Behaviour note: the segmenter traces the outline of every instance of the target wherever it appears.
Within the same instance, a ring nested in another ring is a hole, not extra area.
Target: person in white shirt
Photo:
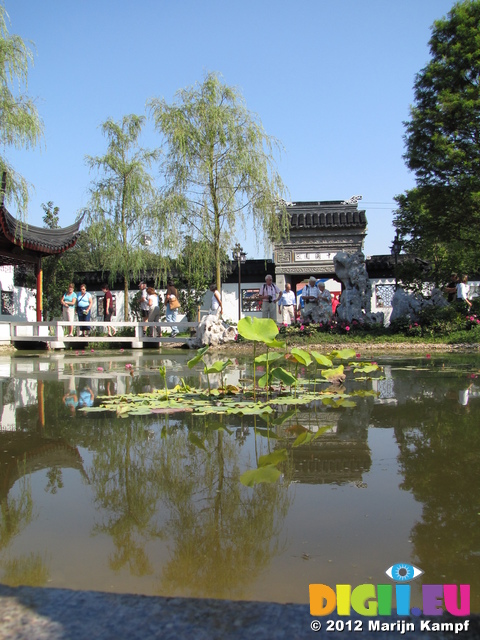
[[[472,306],[472,302],[468,298],[469,288],[467,275],[463,275],[460,281],[457,285],[457,304],[461,309],[466,311],[470,311]]]
[[[142,322],[147,322],[150,310],[148,301],[147,286],[145,282],[141,281],[138,286],[141,292],[140,305],[140,310],[141,314]],[[146,329],[144,326],[143,330],[143,334],[146,335]]]
[[[285,288],[280,298],[279,303],[279,312],[282,316],[282,320],[284,325],[289,325],[295,323],[295,311],[296,301],[294,292],[291,289],[290,283],[286,283]]]
[[[309,279],[309,283],[304,287],[302,293],[302,297],[305,303],[302,313],[303,320],[307,322],[312,322],[312,318],[311,314],[313,309],[315,309],[318,305],[318,301],[320,293],[318,288],[316,285],[316,279],[313,275]]]
[[[222,315],[223,309],[222,301],[220,293],[217,288],[216,284],[212,283],[210,286],[210,290],[212,293],[212,297],[210,306],[209,315],[213,315],[218,317]]]
[[[281,296],[281,293],[278,287],[273,283],[273,279],[271,275],[266,275],[265,282],[260,289],[259,295],[259,299],[262,300],[262,318],[270,318],[276,321],[276,305]]]

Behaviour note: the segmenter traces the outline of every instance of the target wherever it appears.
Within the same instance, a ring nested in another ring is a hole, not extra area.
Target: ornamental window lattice
[[[99,317],[103,318],[104,316],[104,295],[100,296],[97,295],[97,317]],[[112,317],[116,317],[116,295],[112,293]]]
[[[259,295],[259,289],[257,288],[255,289],[242,289],[242,312],[256,312],[261,311],[261,305],[260,301],[254,298]]]
[[[1,315],[14,315],[14,291],[3,291],[3,289],[0,293],[1,305]]]
[[[390,307],[392,306],[392,301],[395,291],[395,286],[392,284],[376,284],[375,287],[376,304],[377,308]]]

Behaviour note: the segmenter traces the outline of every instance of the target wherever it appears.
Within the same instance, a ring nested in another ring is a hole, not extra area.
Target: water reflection
[[[478,520],[480,509],[480,435],[479,431],[480,393],[477,362],[474,357],[418,359],[384,358],[384,378],[347,383],[346,391],[376,390],[375,397],[356,397],[357,407],[339,410],[316,401],[308,407],[282,409],[269,419],[232,416],[153,415],[122,419],[82,413],[79,407],[92,404],[98,396],[148,391],[165,385],[157,367],[166,365],[169,388],[183,380],[193,386],[207,386],[201,369],[187,370],[188,352],[154,356],[138,353],[94,353],[3,359],[0,363],[0,580],[4,582],[177,595],[308,602],[308,582],[340,583],[383,582],[385,569],[398,560],[416,565],[425,572],[425,583],[455,582],[472,584],[472,610],[480,610],[480,538]],[[259,456],[285,446],[290,452],[279,483],[246,488],[238,480],[245,469],[256,468]],[[237,385],[252,373],[242,361],[227,372],[227,383]],[[323,434],[307,445],[292,448],[293,441],[305,429]],[[262,436],[269,429],[278,435],[276,441]]]

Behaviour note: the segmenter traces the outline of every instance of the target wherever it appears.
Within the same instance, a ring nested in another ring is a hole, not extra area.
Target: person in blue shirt
[[[285,288],[282,294],[278,303],[279,307],[279,313],[281,313],[282,319],[284,325],[289,325],[295,323],[295,308],[296,304],[295,295],[291,288],[290,283],[286,283]]]
[[[86,291],[86,285],[82,284],[80,287],[80,292],[77,296],[77,312],[79,321],[85,323],[90,321],[91,315],[91,310],[93,303],[93,298],[91,294]],[[81,326],[79,332],[80,336],[88,336],[90,331],[90,326]]]
[[[73,283],[70,283],[68,287],[68,291],[62,295],[61,303],[63,308],[62,313],[63,319],[73,323],[75,320],[75,309],[77,298],[77,296],[74,290],[75,287]],[[68,326],[69,333],[68,334],[69,337],[73,337],[73,324],[70,326]]]

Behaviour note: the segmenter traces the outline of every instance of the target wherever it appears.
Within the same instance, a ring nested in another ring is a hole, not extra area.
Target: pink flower
[[[475,374],[471,374],[470,377],[472,379],[476,379],[477,377],[477,375]]]
[[[426,358],[429,359],[431,358],[431,355],[430,354],[426,354]]]
[[[288,325],[287,321],[286,323],[285,321],[283,324],[284,327],[287,327]]]
[[[102,372],[104,371],[103,367],[97,367],[97,371]]]
[[[79,351],[78,350],[74,353],[77,355],[79,355]]]
[[[121,353],[125,351],[124,350],[122,347],[120,350]]]
[[[359,353],[357,353],[356,356],[357,359],[361,358],[361,354]]]
[[[301,325],[300,328],[301,331],[303,331],[305,327],[303,326],[305,325]]]
[[[351,328],[347,325],[345,328],[346,331],[349,331],[350,329]]]
[[[126,365],[125,363],[125,368],[128,369],[132,369],[133,367],[133,365],[129,363],[127,363]]]
[[[91,350],[92,354],[94,351],[93,347]]]
[[[83,354],[86,352],[83,350],[80,352]]]
[[[418,326],[420,325],[416,322],[415,321],[414,326]]]

